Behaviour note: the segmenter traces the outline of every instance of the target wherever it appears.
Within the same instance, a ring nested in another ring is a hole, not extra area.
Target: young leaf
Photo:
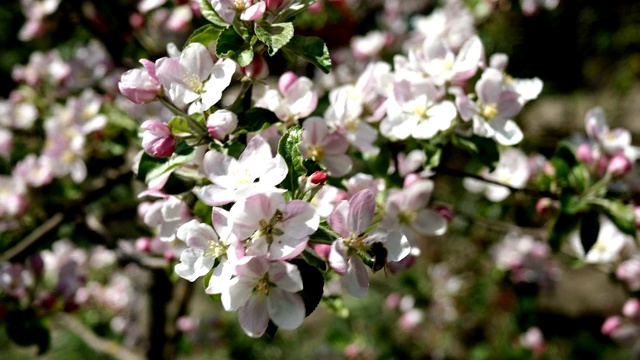
[[[303,163],[303,158],[298,147],[302,140],[302,128],[298,126],[291,128],[284,134],[280,140],[278,148],[278,153],[284,158],[289,170],[287,176],[282,184],[286,189],[290,191],[293,196],[299,187],[298,180],[300,176],[306,175],[307,171]]]
[[[598,238],[600,227],[599,217],[599,213],[595,210],[591,210],[587,212],[582,214],[580,222],[580,238],[585,254],[587,253],[596,242]]]
[[[294,57],[300,57],[316,66],[325,73],[329,73],[331,70],[331,61],[328,49],[323,40],[317,37],[310,37],[294,35],[288,43],[282,48],[285,52]]]
[[[247,66],[252,60],[254,55],[253,48],[256,38],[254,38],[250,41],[245,41],[231,26],[221,32],[216,47],[216,56],[223,58],[229,58],[235,60],[241,66]]]
[[[324,278],[321,272],[315,267],[310,265],[302,259],[297,258],[289,261],[297,266],[303,281],[303,290],[299,292],[304,302],[306,314],[307,317],[314,311],[322,298],[324,282]]]
[[[454,136],[452,139],[452,143],[457,147],[466,151],[483,164],[488,167],[490,171],[493,171],[496,167],[499,161],[500,155],[496,142],[491,139],[474,135],[468,138],[460,136]]]
[[[272,56],[281,48],[287,44],[292,38],[294,34],[293,24],[289,22],[277,24],[271,24],[265,21],[255,23],[254,31],[259,40],[260,40],[267,45],[269,55]]]
[[[207,46],[212,42],[216,42],[222,33],[222,29],[211,24],[207,24],[195,30],[188,39],[185,44],[185,47],[193,42],[197,42]]]
[[[200,10],[203,17],[209,21],[218,28],[223,29],[231,26],[223,20],[217,13],[213,8],[210,0],[199,0]]]
[[[598,199],[591,202],[602,211],[605,215],[610,218],[613,223],[617,226],[620,231],[635,238],[636,236],[636,221],[633,209],[619,201],[603,199]]]
[[[179,116],[175,116],[169,121],[168,126],[171,130],[172,135],[177,135],[191,132],[189,126],[188,121],[183,117]]]
[[[180,143],[171,157],[162,159],[154,158],[145,153],[142,156],[139,164],[137,177],[139,180],[143,180],[147,183],[158,178],[167,172],[172,170],[183,164],[193,160],[195,153],[195,149],[183,143]]]
[[[258,131],[262,129],[267,125],[273,124],[278,122],[281,120],[273,112],[267,109],[257,107],[253,107],[246,112],[238,115],[238,127],[240,127],[247,132],[253,132]]]
[[[579,222],[580,217],[576,215],[560,212],[557,217],[550,231],[549,238],[549,244],[554,251],[558,251],[563,242],[568,236],[571,232],[575,230]]]

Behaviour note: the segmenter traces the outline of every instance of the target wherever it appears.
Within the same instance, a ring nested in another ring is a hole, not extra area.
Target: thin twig
[[[16,245],[5,252],[0,256],[0,263],[5,262],[10,260],[27,249],[31,245],[59,226],[65,217],[63,213],[57,213],[42,224],[33,231],[26,237]]]
[[[442,166],[439,166],[433,169],[433,171],[439,174],[460,177],[467,177],[471,178],[487,183],[505,187],[509,189],[510,191],[524,193],[528,195],[539,197],[546,197],[554,199],[559,199],[558,195],[554,193],[548,191],[529,188],[518,188],[490,179],[488,179],[480,175],[475,174],[466,172],[462,170],[457,169],[453,169]]]
[[[116,359],[127,360],[142,360],[145,358],[123,347],[116,342],[99,337],[89,328],[80,321],[73,317],[63,313],[61,313],[55,316],[56,322],[79,337],[84,343],[96,352],[109,355]]]

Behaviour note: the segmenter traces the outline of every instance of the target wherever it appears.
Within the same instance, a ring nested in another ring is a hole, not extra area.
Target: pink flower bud
[[[238,122],[236,114],[230,111],[225,109],[221,109],[210,115],[207,119],[206,126],[209,134],[213,139],[221,140],[231,133],[236,129]]]
[[[180,316],[176,321],[176,326],[177,330],[184,333],[188,333],[191,332],[196,329],[196,321],[188,316]]]
[[[157,120],[146,120],[141,126],[142,130],[146,130],[143,134],[142,146],[147,153],[152,156],[158,158],[165,158],[172,155],[176,146],[176,141],[167,125]]]
[[[261,55],[255,56],[251,62],[248,66],[241,68],[242,74],[247,77],[252,79],[257,80],[265,79],[269,74],[269,68],[267,63],[265,59]]]
[[[152,241],[150,238],[146,237],[141,237],[135,240],[135,246],[138,251],[145,252],[150,252],[151,250]]]
[[[327,244],[317,244],[313,246],[314,251],[322,258],[326,260],[329,256],[331,250],[331,246]]]
[[[609,162],[607,168],[607,172],[611,173],[614,176],[623,176],[627,174],[631,171],[633,166],[631,162],[624,154],[620,152],[613,156]]]
[[[615,331],[621,327],[622,323],[622,322],[619,316],[611,316],[606,319],[601,328],[601,333],[606,336],[611,336]]]
[[[265,0],[266,6],[269,11],[273,11],[279,8],[284,2],[284,0]]]
[[[139,13],[133,13],[129,18],[129,23],[134,30],[136,29],[140,29],[144,25],[145,19],[143,15]]]
[[[328,173],[325,171],[316,171],[311,175],[309,179],[312,184],[319,185],[323,184],[327,181],[328,177]]]
[[[407,188],[411,186],[412,184],[421,179],[421,178],[418,174],[412,173],[410,173],[405,176],[403,184],[404,188]]]
[[[266,10],[266,6],[265,2],[261,1],[255,3],[247,9],[241,14],[240,19],[244,21],[253,21],[259,18],[263,15]]]
[[[36,276],[40,276],[42,274],[45,265],[43,259],[40,254],[34,254],[34,255],[30,257],[29,262],[30,267]]]
[[[579,160],[584,163],[588,165],[590,165],[594,160],[593,152],[589,144],[584,143],[579,145],[576,151],[576,155]]]
[[[399,306],[401,299],[401,295],[397,293],[390,293],[385,300],[385,307],[390,310],[394,310],[395,309]]]
[[[435,207],[435,210],[449,222],[451,222],[453,217],[453,213],[451,209],[448,207],[443,205],[439,205]]]
[[[544,197],[539,199],[538,200],[535,207],[536,211],[537,214],[542,216],[548,214],[549,210],[553,207],[553,200],[549,198]]]
[[[634,298],[632,298],[627,300],[623,306],[622,311],[623,315],[628,318],[635,319],[640,318],[640,299]]]
[[[155,64],[152,62],[145,59],[140,61],[143,65],[145,69],[131,69],[125,72],[121,77],[118,87],[121,93],[134,103],[139,104],[144,104],[155,100],[157,96],[161,94],[161,85],[155,73]]]
[[[282,74],[280,78],[279,77],[278,85],[280,92],[284,94],[298,78],[298,76],[294,73],[290,71],[283,74]]]

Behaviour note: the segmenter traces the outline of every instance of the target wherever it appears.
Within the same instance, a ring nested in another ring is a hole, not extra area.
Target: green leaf
[[[285,52],[294,57],[300,57],[316,66],[325,73],[329,73],[331,70],[331,61],[328,49],[323,40],[317,37],[310,37],[294,35],[290,41],[282,48]]]
[[[209,21],[214,25],[219,28],[223,29],[231,26],[223,20],[217,13],[213,8],[210,0],[199,0],[200,10],[203,17]]]
[[[388,173],[391,162],[392,154],[390,148],[385,146],[381,146],[379,152],[368,160],[369,167],[372,174],[378,177],[386,177]]]
[[[27,346],[36,345],[38,348],[38,355],[44,354],[48,349],[50,345],[50,336],[49,331],[43,323],[41,319],[37,318],[31,309],[22,311],[9,312],[5,317],[6,323],[6,332],[10,339],[20,346]]]
[[[289,22],[276,24],[271,24],[265,21],[256,22],[254,29],[258,39],[267,45],[269,55],[272,56],[281,48],[287,44],[293,37],[294,33],[294,29],[293,24]]]
[[[179,116],[175,116],[169,121],[168,126],[171,130],[172,135],[178,135],[186,133],[191,133],[187,119],[183,117]]]
[[[195,148],[190,147],[183,143],[180,143],[171,157],[162,159],[154,158],[143,152],[138,169],[137,179],[145,181],[147,183],[158,178],[164,174],[175,169],[179,166],[192,160],[195,156]]]
[[[597,199],[592,201],[592,204],[598,208],[617,226],[619,230],[626,234],[636,238],[636,221],[634,212],[632,207],[626,205],[620,201],[603,199]]]
[[[575,230],[578,225],[580,217],[577,215],[560,212],[555,220],[553,225],[550,231],[549,238],[549,244],[554,251],[558,251],[561,246],[563,241],[568,237],[571,232]]]
[[[284,187],[294,196],[299,187],[298,180],[300,176],[306,175],[307,171],[303,163],[304,160],[299,150],[299,145],[302,140],[302,135],[303,129],[298,126],[289,129],[281,138],[278,147],[278,152],[284,159],[289,170],[287,176],[283,182]]]
[[[205,24],[205,25],[195,30],[190,36],[185,43],[185,47],[190,44],[196,42],[203,44],[206,48],[212,42],[217,42],[223,29],[212,24]]]
[[[216,55],[221,58],[229,58],[235,60],[241,66],[247,66],[252,60],[254,55],[253,48],[253,44],[257,40],[246,41],[231,27],[227,27],[220,35],[216,47]]]
[[[468,138],[460,136],[454,136],[452,139],[452,143],[457,147],[466,151],[483,164],[488,167],[490,171],[494,170],[498,164],[500,156],[497,144],[494,140],[475,135],[471,136],[473,137]]]
[[[583,247],[585,254],[587,253],[596,242],[598,238],[600,227],[599,217],[599,213],[595,210],[591,210],[587,212],[582,214],[580,222],[580,237]]]
[[[193,209],[194,215],[200,219],[200,221],[209,225],[212,225],[212,207],[206,204],[200,200],[197,200],[195,204]]]
[[[280,119],[271,111],[267,109],[257,107],[253,107],[246,112],[242,113],[238,116],[238,126],[247,132],[255,132],[264,129],[272,124],[280,122]]]
[[[316,308],[322,299],[324,283],[324,278],[321,272],[315,267],[310,265],[302,259],[297,258],[289,261],[298,267],[303,283],[303,289],[299,293],[304,301],[306,316],[309,316]]]
[[[564,213],[573,215],[581,212],[585,210],[589,205],[587,201],[581,197],[577,195],[566,193],[568,194],[563,194],[560,198],[560,211]]]

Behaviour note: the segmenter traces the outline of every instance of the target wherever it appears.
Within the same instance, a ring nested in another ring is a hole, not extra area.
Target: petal
[[[494,131],[493,137],[499,144],[507,146],[512,146],[517,144],[521,142],[524,136],[521,130],[517,124],[512,120],[495,119],[489,122]]]
[[[288,292],[276,288],[271,290],[267,298],[269,316],[275,324],[284,329],[295,329],[301,325],[305,317],[305,308],[303,300],[299,294]]]
[[[361,258],[357,256],[352,256],[349,260],[349,267],[346,274],[342,276],[341,281],[342,286],[352,295],[356,297],[364,297],[367,293],[369,284],[369,280],[367,270]]]
[[[241,307],[238,311],[238,319],[241,326],[247,335],[256,338],[262,336],[268,327],[269,319],[269,312],[266,297],[260,295],[251,297],[244,306]]]
[[[448,223],[446,219],[436,211],[429,209],[424,209],[419,211],[414,222],[413,227],[417,232],[423,235],[442,235],[446,232]]]
[[[278,288],[288,292],[297,292],[303,290],[303,284],[300,272],[296,265],[286,262],[277,262],[273,263],[269,271],[269,280],[275,284]]]
[[[387,251],[387,260],[395,262],[403,259],[408,256],[411,250],[411,246],[406,236],[399,231],[389,231],[383,244]]]
[[[339,234],[345,238],[349,236],[351,232],[349,228],[347,228],[347,217],[349,209],[349,204],[347,200],[343,200],[337,205],[335,207],[329,216],[327,220],[332,229]]]
[[[365,231],[372,223],[375,210],[375,201],[373,193],[369,189],[364,189],[355,194],[349,201],[349,209],[347,217],[347,226],[350,232],[354,234],[359,234]]]

